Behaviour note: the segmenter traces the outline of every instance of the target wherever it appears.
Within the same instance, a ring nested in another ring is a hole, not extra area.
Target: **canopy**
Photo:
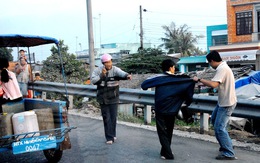
[[[0,35],[0,47],[29,47],[41,45],[53,43],[58,44],[59,42],[57,39],[49,37],[44,36],[28,35],[13,34],[9,34],[7,35]]]

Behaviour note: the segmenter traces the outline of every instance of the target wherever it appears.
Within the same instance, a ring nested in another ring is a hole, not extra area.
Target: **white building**
[[[99,48],[94,49],[94,52],[96,65],[100,65],[100,56],[104,54],[105,53],[110,53],[108,54],[112,55],[113,59],[116,60],[124,56],[131,54],[137,53],[140,46],[140,43],[112,43],[108,44],[101,44],[101,48],[97,49]],[[76,52],[77,58],[77,59],[82,60],[86,60],[87,63],[89,63],[89,50],[87,49],[85,50]],[[144,43],[143,46],[145,48],[151,48],[151,43]]]

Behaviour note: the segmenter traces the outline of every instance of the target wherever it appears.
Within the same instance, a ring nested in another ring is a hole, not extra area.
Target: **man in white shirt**
[[[229,119],[237,104],[237,100],[235,90],[235,81],[234,76],[232,71],[226,62],[222,61],[222,59],[217,51],[212,51],[206,56],[207,60],[212,68],[216,69],[216,73],[214,77],[210,80],[200,79],[198,77],[194,77],[193,80],[202,83],[207,86],[214,88],[218,88],[218,103],[211,116],[212,124],[213,124],[216,138],[218,140],[220,147],[220,154],[215,158],[218,160],[236,160],[235,153],[233,148],[232,141],[226,129]]]

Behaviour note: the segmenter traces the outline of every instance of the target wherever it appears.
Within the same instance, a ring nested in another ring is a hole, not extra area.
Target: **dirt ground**
[[[241,142],[250,143],[260,144],[260,137],[259,137],[248,132],[234,129],[230,130],[229,129],[229,134],[231,138]],[[175,129],[183,131],[192,132],[200,133],[200,132],[199,128],[184,126],[175,126]],[[214,136],[214,132],[211,128],[209,131],[205,131],[204,134],[208,134],[209,135]]]

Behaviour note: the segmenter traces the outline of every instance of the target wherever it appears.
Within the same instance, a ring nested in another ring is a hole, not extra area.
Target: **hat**
[[[101,57],[101,61],[102,63],[110,61],[112,58],[113,57],[109,54],[103,54]]]

